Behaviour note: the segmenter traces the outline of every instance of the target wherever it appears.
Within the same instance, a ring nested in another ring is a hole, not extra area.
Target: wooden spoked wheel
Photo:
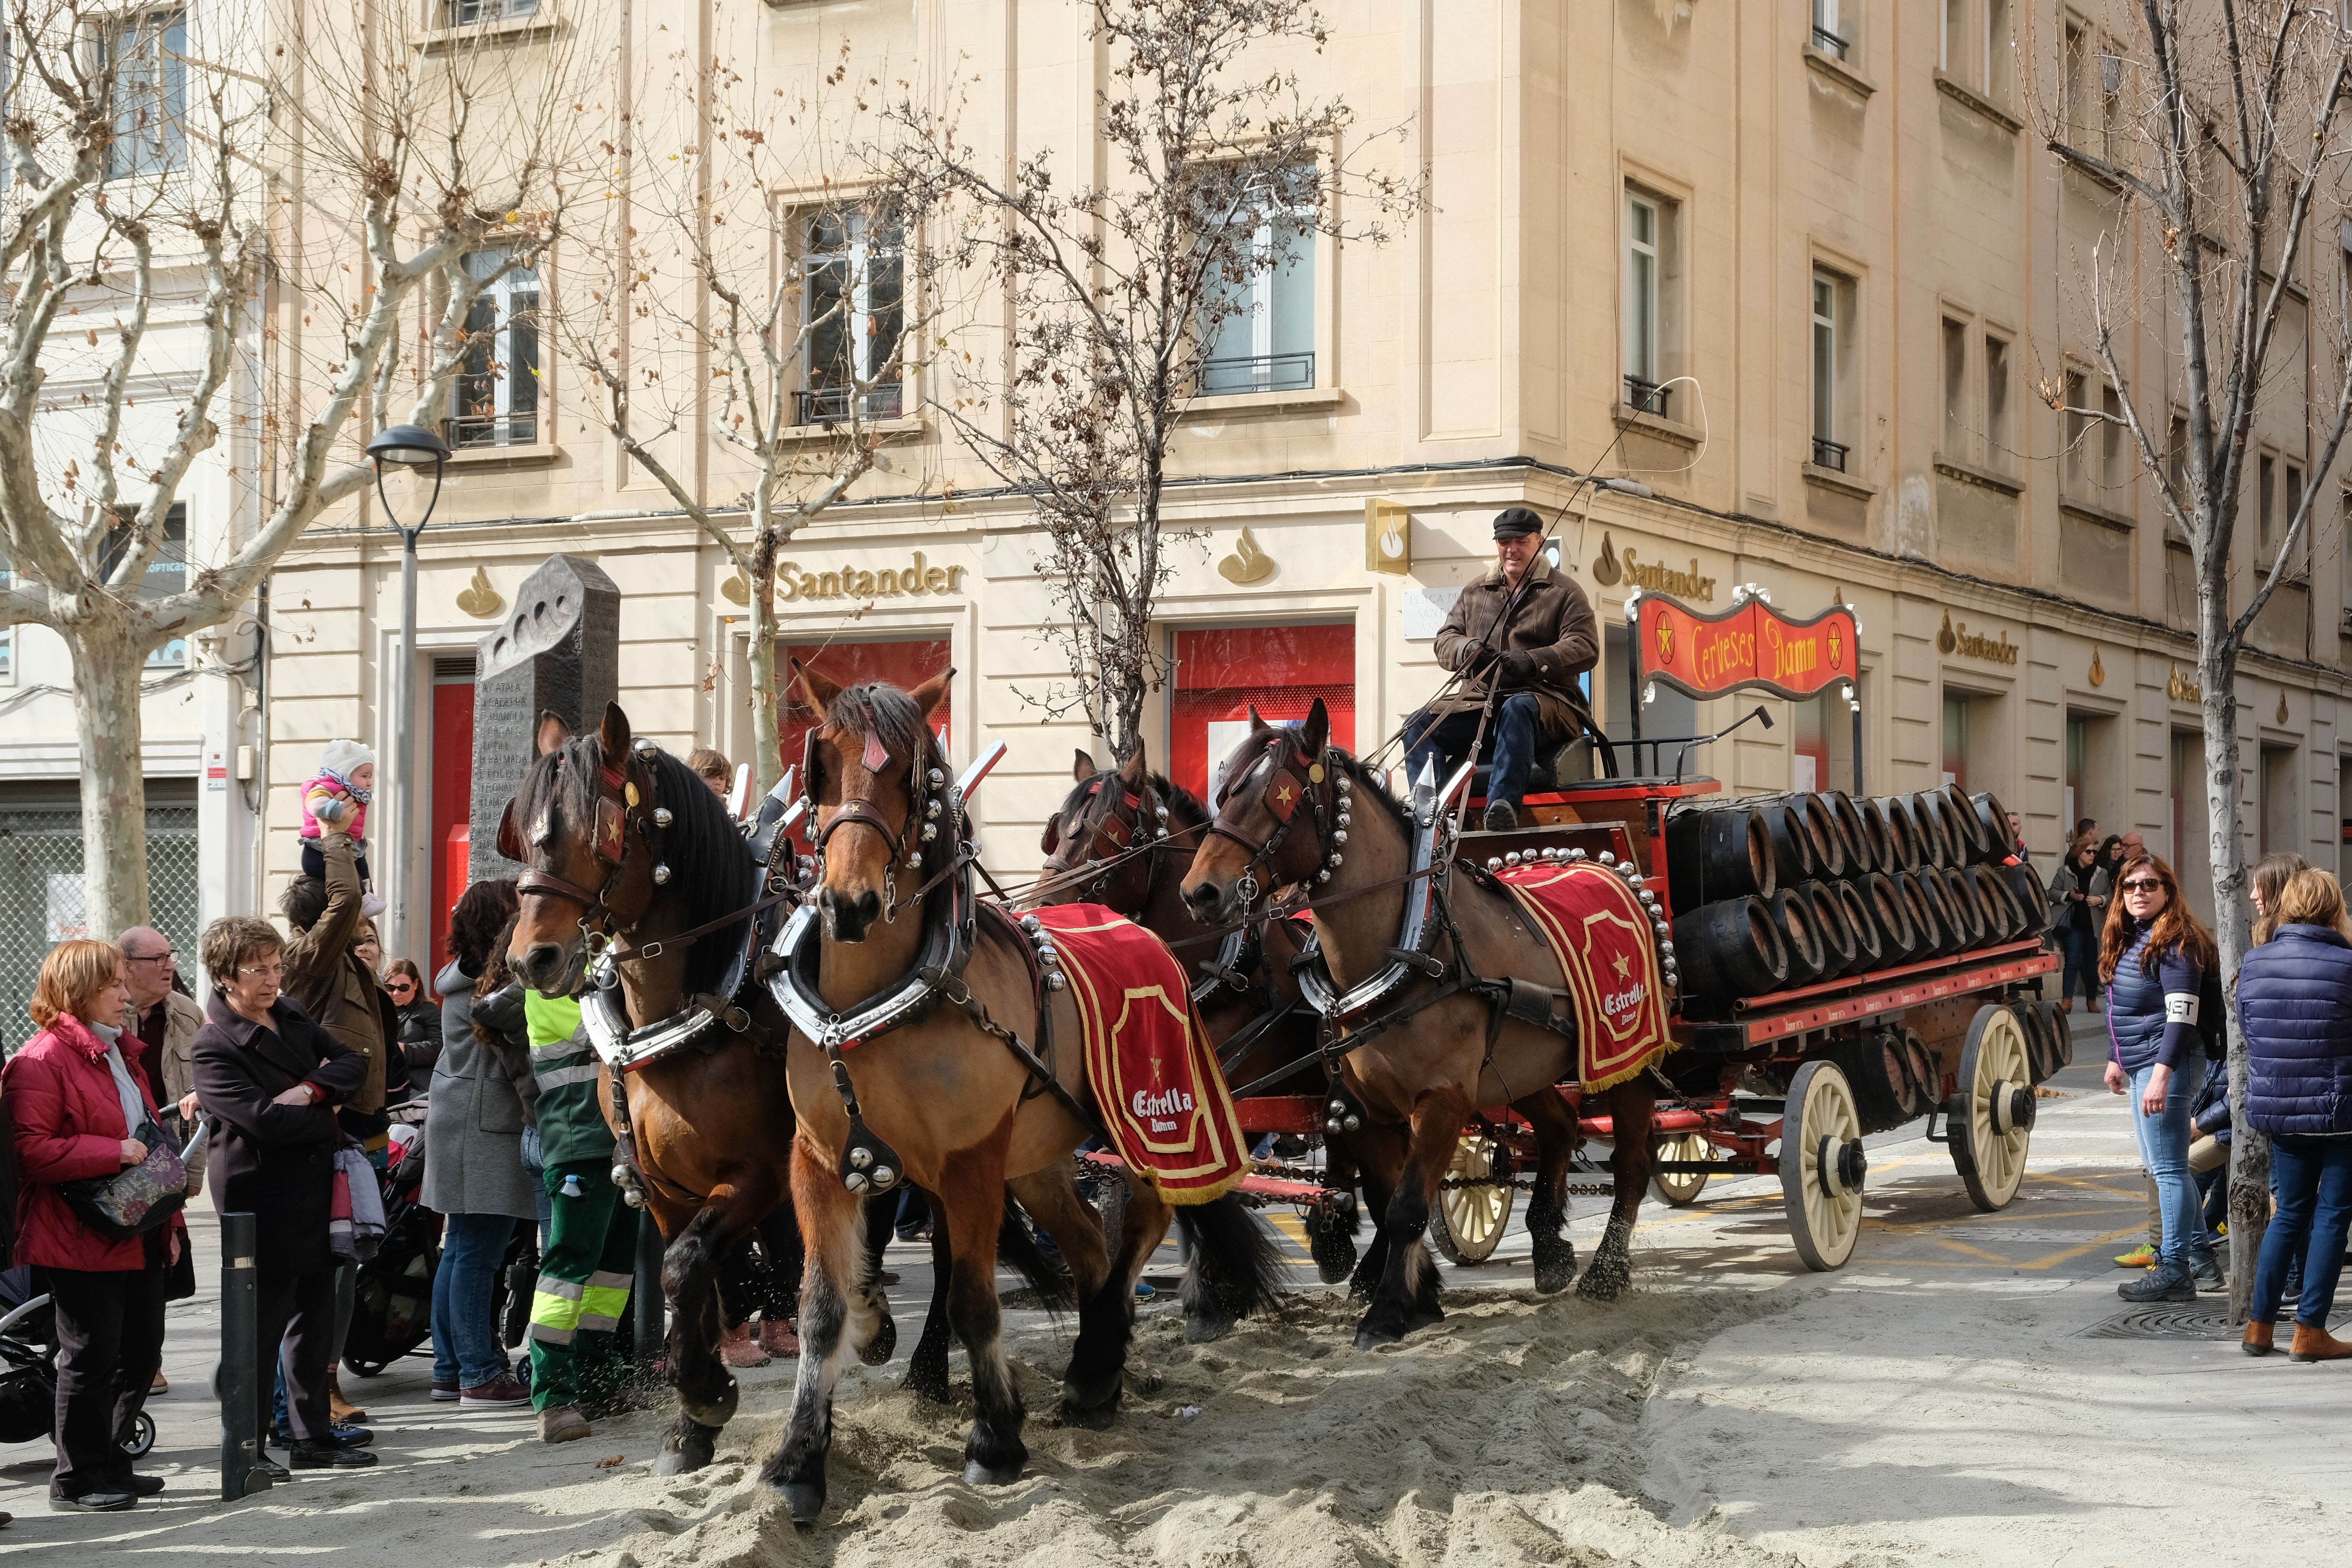
[[[1857,1240],[1862,1219],[1864,1163],[1859,1116],[1851,1087],[1840,1068],[1830,1061],[1811,1061],[1799,1068],[1786,1096],[1780,1160],[1785,1213],[1797,1252],[1809,1268],[1820,1272],[1836,1269],[1848,1260]]]
[[[1475,1266],[1492,1257],[1507,1228],[1515,1195],[1510,1181],[1511,1163],[1507,1149],[1483,1136],[1466,1133],[1460,1138],[1446,1173],[1448,1180],[1481,1181],[1491,1176],[1499,1177],[1498,1184],[1442,1187],[1427,1225],[1428,1242],[1456,1266]]]
[[[1949,1145],[1954,1163],[1974,1205],[1988,1212],[2003,1208],[2013,1199],[2023,1179],[2036,1106],[2027,1037],[2021,1021],[2010,1007],[1991,1004],[1979,1008],[1969,1025],[1958,1067],[1958,1089],[1948,1106]]]
[[[1685,1207],[1697,1201],[1710,1179],[1710,1173],[1653,1173],[1650,1184],[1652,1194],[1659,1201],[1672,1207]],[[1713,1146],[1702,1132],[1693,1131],[1676,1137],[1669,1137],[1657,1143],[1654,1158],[1661,1161],[1693,1162],[1714,1159]]]

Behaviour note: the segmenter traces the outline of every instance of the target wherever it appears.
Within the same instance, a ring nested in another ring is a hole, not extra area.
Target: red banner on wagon
[[[1854,679],[1858,669],[1858,630],[1852,608],[1836,604],[1809,620],[1791,620],[1755,595],[1717,615],[1702,615],[1664,595],[1645,595],[1638,601],[1638,658],[1643,680],[1655,679],[1696,697],[1710,697],[1742,689],[1760,689],[1791,700],[1806,700],[1839,681]]]

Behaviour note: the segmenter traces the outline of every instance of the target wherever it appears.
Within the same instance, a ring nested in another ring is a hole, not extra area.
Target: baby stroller
[[[56,1410],[56,1360],[58,1349],[48,1295],[34,1293],[28,1266],[0,1271],[0,1444],[47,1440],[53,1433]],[[144,1457],[154,1446],[157,1429],[152,1415],[142,1409],[135,1418],[131,1431],[118,1437],[122,1449],[133,1458]]]
[[[419,1129],[395,1123],[379,1184],[386,1226],[374,1255],[359,1264],[352,1316],[342,1351],[342,1363],[361,1377],[371,1377],[429,1341],[433,1285],[440,1253],[441,1218],[420,1203],[425,1153]]]

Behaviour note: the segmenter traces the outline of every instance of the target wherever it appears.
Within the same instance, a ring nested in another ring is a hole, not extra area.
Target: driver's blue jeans
[[[1496,704],[1487,735],[1487,753],[1492,770],[1485,797],[1489,804],[1505,800],[1517,808],[1523,799],[1540,731],[1541,704],[1535,693],[1520,692],[1507,695]],[[1452,768],[1459,765],[1475,739],[1482,713],[1475,709],[1436,718],[1420,710],[1409,720],[1405,730],[1408,784],[1421,777],[1424,757],[1433,760],[1435,779],[1441,787]]]

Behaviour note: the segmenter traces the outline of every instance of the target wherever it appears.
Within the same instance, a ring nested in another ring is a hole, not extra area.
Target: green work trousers
[[[621,1191],[610,1179],[610,1161],[550,1163],[542,1175],[551,1204],[551,1233],[532,1300],[530,1330],[532,1405],[536,1410],[600,1402],[618,1390],[624,1376],[614,1345],[614,1331],[629,1302],[639,1215],[623,1202]]]

